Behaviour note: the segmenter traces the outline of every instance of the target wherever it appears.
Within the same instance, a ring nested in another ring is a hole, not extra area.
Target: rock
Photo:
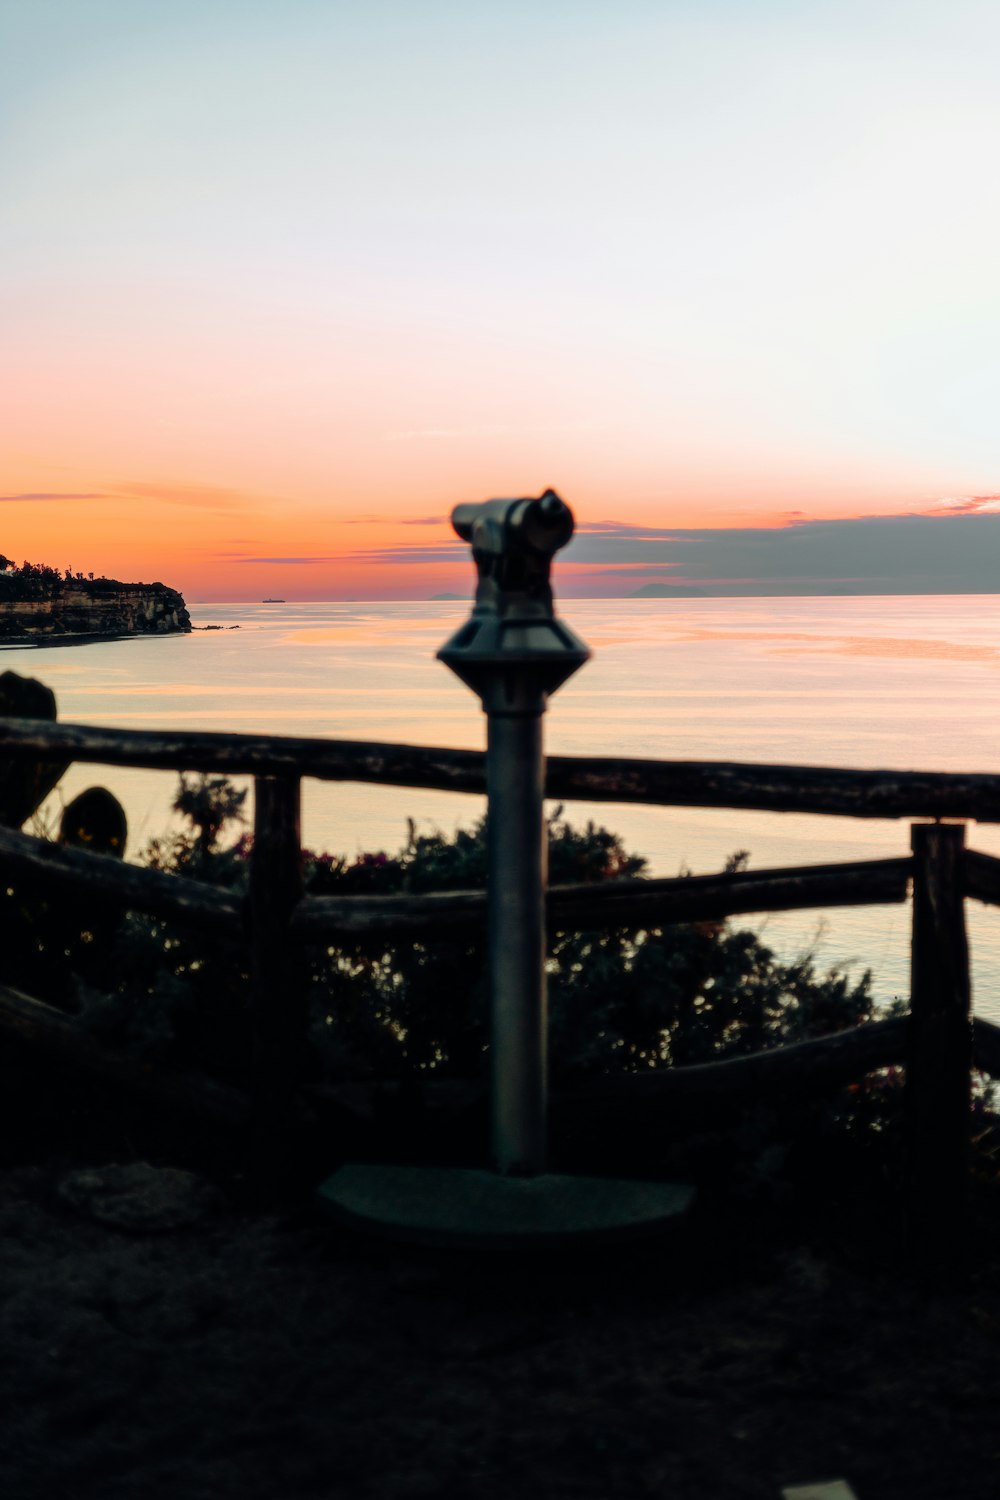
[[[73,1171],[61,1179],[56,1186],[57,1197],[78,1212],[98,1222],[128,1232],[163,1232],[185,1227],[202,1219],[219,1201],[217,1188],[197,1174],[173,1167],[157,1167],[145,1162],[128,1164],[115,1164]]]
[[[69,764],[66,760],[38,762],[27,761],[20,757],[1,757],[0,762],[0,824],[16,829],[22,826],[58,782]],[[24,677],[6,670],[0,676],[0,716],[42,720],[53,723],[57,716],[55,696],[52,691],[37,679]]]

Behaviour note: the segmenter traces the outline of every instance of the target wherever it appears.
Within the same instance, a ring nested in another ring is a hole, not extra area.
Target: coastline
[[[0,637],[0,652],[5,650],[42,649],[50,647],[80,646],[92,643],[106,643],[142,639],[159,638],[163,639],[188,635],[188,631],[173,630],[160,632],[82,632],[43,636],[33,635]]]
[[[35,648],[51,644],[74,645],[90,640],[107,641],[139,635],[186,634],[191,630],[190,617],[182,594],[162,583],[125,583],[111,579],[61,578],[56,570],[25,566],[0,576],[0,645],[13,649]]]

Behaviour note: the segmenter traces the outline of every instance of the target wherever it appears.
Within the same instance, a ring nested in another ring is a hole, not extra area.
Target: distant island
[[[19,567],[0,553],[0,645],[66,643],[100,638],[111,639],[134,635],[188,633],[192,628],[183,595],[161,583],[131,583],[25,562]]]

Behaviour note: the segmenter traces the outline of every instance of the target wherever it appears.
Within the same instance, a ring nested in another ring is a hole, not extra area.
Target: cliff
[[[87,580],[67,579],[40,591],[41,597],[16,599],[0,597],[0,640],[81,637],[115,637],[145,634],[188,633],[191,629],[190,618],[182,594],[160,583],[132,584],[106,579]]]

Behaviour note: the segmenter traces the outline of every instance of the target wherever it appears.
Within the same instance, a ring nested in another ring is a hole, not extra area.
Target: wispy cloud
[[[213,555],[218,559],[243,564],[305,565],[339,562],[344,560],[342,555],[273,556],[250,556],[228,553],[217,553]]]
[[[944,497],[933,502],[925,513],[929,515],[950,515],[1000,512],[1000,494],[993,494],[973,496]]]
[[[338,516],[336,525],[345,526],[447,526],[448,516]]]
[[[417,526],[429,526],[447,524],[449,517],[440,515],[415,518],[401,518],[379,514],[369,514],[367,515],[338,518],[338,524],[349,525],[371,524]]]
[[[650,579],[703,589],[713,594],[932,593],[991,593],[1000,591],[1000,517],[984,505],[974,511],[792,523],[778,528],[683,529],[647,528],[607,521],[582,526],[561,557],[560,568],[579,566],[621,579],[623,592],[631,592]],[[423,565],[449,563],[468,567],[468,550],[462,543],[413,544],[365,550],[350,555],[357,565]]]
[[[446,562],[467,562],[469,555],[468,545],[456,538],[454,542],[435,545],[403,545],[352,552],[347,555],[351,563],[380,565],[391,564],[424,564]]]
[[[630,574],[634,574],[642,578],[661,578],[667,581],[671,575],[676,576],[681,565],[677,562],[661,562],[657,563],[627,564],[602,568],[594,567],[591,571],[591,576],[626,576]]]
[[[0,503],[65,501],[92,500],[111,498],[107,494],[100,492],[28,492],[14,494],[0,495]]]
[[[110,486],[114,498],[132,498],[153,500],[171,505],[229,512],[253,513],[268,505],[272,506],[278,503],[278,497],[266,497],[251,495],[240,489],[184,480],[167,480],[154,482],[121,480]]]
[[[594,536],[608,539],[653,540],[674,539],[680,534],[677,528],[661,528],[636,525],[614,521],[587,522],[575,528],[575,537]]]
[[[201,483],[197,481],[169,480],[151,482],[138,480],[113,480],[100,491],[74,492],[23,492],[0,495],[0,503],[30,502],[152,500],[171,505],[226,511],[252,512],[260,509],[262,503],[274,503],[273,497],[250,496],[238,489]]]

